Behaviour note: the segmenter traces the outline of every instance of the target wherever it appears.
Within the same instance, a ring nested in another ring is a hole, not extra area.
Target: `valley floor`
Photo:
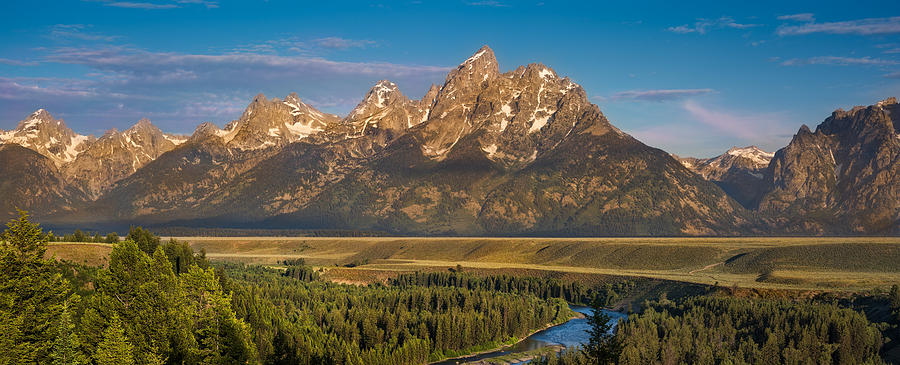
[[[855,291],[889,287],[900,280],[900,237],[824,237],[704,238],[435,238],[389,237],[331,238],[309,237],[173,237],[181,241],[188,241],[195,250],[204,250],[211,260],[277,265],[284,259],[303,258],[309,264],[325,268],[331,280],[350,283],[363,283],[383,280],[400,272],[423,270],[442,270],[459,265],[471,270],[541,273],[556,276],[615,277],[635,277],[742,288],[826,291]],[[103,244],[56,243],[50,246],[49,253],[78,262],[102,263],[105,249]]]

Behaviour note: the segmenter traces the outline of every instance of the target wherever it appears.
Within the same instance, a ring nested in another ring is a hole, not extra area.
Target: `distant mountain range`
[[[407,98],[392,81],[379,81],[351,113],[343,118],[316,110],[292,94],[281,100],[257,95],[240,117],[222,129],[206,122],[190,136],[165,134],[145,119],[123,132],[112,130],[99,138],[79,135],[41,109],[26,117],[14,130],[0,133],[0,215],[13,216],[16,207],[29,210],[44,222],[54,226],[119,227],[131,224],[207,227],[371,230],[414,235],[548,235],[571,236],[645,235],[900,234],[900,107],[894,97],[868,107],[835,112],[812,132],[804,125],[788,145],[772,155],[755,147],[735,148],[712,159],[680,158],[644,144],[613,126],[580,86],[543,65],[533,63],[502,74],[492,51],[485,46],[449,73],[443,85],[433,85],[420,101]]]

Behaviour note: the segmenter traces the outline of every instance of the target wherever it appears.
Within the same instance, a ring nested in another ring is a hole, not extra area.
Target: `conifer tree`
[[[70,314],[68,302],[63,305],[62,313],[56,327],[56,338],[51,349],[50,358],[53,365],[79,365],[88,363],[87,359],[81,351],[81,343],[77,334]]]
[[[62,310],[62,304],[68,296],[69,292],[68,284],[59,273],[55,273],[44,257],[47,244],[47,237],[38,225],[30,221],[27,212],[19,210],[19,218],[7,223],[7,228],[0,236],[0,300],[0,316],[5,317],[3,327],[16,326],[15,332],[18,337],[15,348],[1,356],[14,352],[18,362],[23,363],[34,362],[45,363],[50,362],[48,355],[54,336],[53,325]]]
[[[891,308],[895,310],[900,310],[900,288],[897,284],[893,284],[891,288],[889,295]]]
[[[120,320],[117,315],[114,315],[109,325],[104,332],[103,337],[97,348],[94,359],[97,365],[133,365],[135,362],[132,345],[126,336]]]
[[[598,297],[592,305],[593,313],[586,318],[591,327],[588,331],[589,337],[589,341],[584,350],[586,356],[595,364],[615,364],[617,362],[621,348],[617,338],[611,334],[612,326],[610,322],[611,318],[602,311],[602,306],[603,299]]]

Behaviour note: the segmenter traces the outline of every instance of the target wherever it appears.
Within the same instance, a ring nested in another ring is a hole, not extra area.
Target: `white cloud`
[[[208,8],[218,8],[219,6],[217,1],[205,0],[168,0],[146,1],[129,1],[107,0],[81,0],[88,2],[99,2],[106,6],[113,7],[133,9],[155,10],[180,8],[186,5],[202,5]]]
[[[483,0],[485,1],[468,2],[465,4],[472,6],[498,7],[506,7],[510,6],[506,4],[498,1],[492,0]],[[542,2],[541,5],[543,4]]]
[[[326,37],[313,40],[313,43],[321,47],[328,48],[339,49],[360,48],[364,48],[377,45],[377,42],[370,40],[357,40],[338,37]]]
[[[794,35],[802,35],[816,33],[869,35],[878,34],[887,34],[900,33],[900,16],[896,17],[880,18],[871,18],[847,21],[819,23],[810,22],[810,23],[798,25],[783,25],[778,28],[776,33],[781,36]]]
[[[38,65],[38,62],[32,61],[23,61],[4,58],[0,58],[0,64],[3,64],[15,66],[33,66]]]
[[[812,13],[800,13],[799,14],[783,15],[776,18],[779,20],[788,21],[811,22],[815,21],[814,14]]]
[[[50,27],[49,37],[58,40],[68,40],[70,39],[88,41],[102,41],[111,42],[121,37],[118,36],[111,36],[88,31],[88,29],[92,28],[92,25],[78,24],[57,24]]]
[[[867,57],[850,57],[828,56],[819,56],[805,59],[800,59],[796,58],[783,61],[781,64],[785,66],[812,65],[836,65],[843,66],[858,65],[881,66],[898,64],[898,62],[891,60]]]
[[[760,24],[751,24],[737,23],[732,17],[724,16],[717,19],[698,19],[694,24],[686,24],[667,28],[668,31],[683,34],[691,33],[706,34],[709,30],[714,29],[730,28],[733,29],[745,29],[760,26]]]

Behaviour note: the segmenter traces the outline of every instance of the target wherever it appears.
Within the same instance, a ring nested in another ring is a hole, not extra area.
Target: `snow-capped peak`
[[[771,160],[774,156],[774,153],[767,152],[762,150],[756,146],[749,146],[741,148],[734,147],[728,150],[727,153],[728,155],[746,158],[758,164],[764,165],[768,165]]]
[[[479,49],[475,54],[467,59],[463,62],[460,64],[463,65],[474,62],[483,56],[488,53],[493,53],[493,51],[486,45],[485,45]]]
[[[373,87],[372,91],[369,96],[374,101],[376,106],[382,109],[385,105],[384,103],[389,100],[390,94],[398,90],[396,84],[387,80],[381,80]],[[377,101],[374,99],[377,98]]]
[[[77,134],[70,129],[60,120],[55,120],[45,109],[39,109],[20,122],[15,130],[0,133],[0,143],[14,143],[33,150],[53,160],[58,166],[71,161],[84,149],[83,144],[92,137]]]

